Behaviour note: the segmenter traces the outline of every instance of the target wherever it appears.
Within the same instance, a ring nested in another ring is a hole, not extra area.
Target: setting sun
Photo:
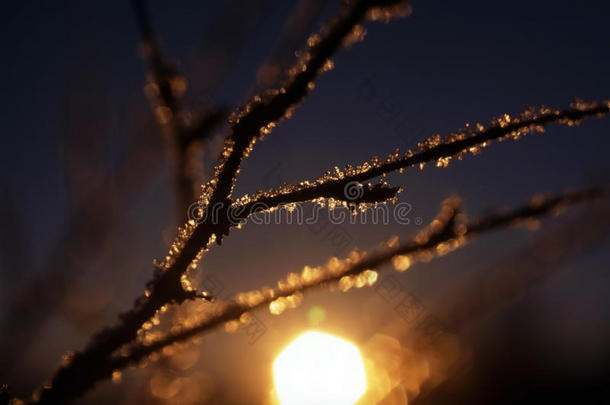
[[[310,331],[302,334],[289,344],[277,357],[273,365],[273,371],[276,394],[281,405],[353,405],[366,392],[366,378],[364,364],[359,350],[353,343],[332,335],[319,332]]]

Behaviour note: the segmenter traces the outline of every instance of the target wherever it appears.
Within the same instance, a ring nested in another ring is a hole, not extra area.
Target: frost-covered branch
[[[107,379],[113,371],[122,369],[169,345],[187,341],[197,335],[223,325],[229,330],[234,330],[249,321],[248,312],[267,306],[273,314],[279,314],[288,308],[297,306],[302,299],[303,294],[317,289],[328,288],[346,291],[354,287],[358,288],[373,285],[378,277],[378,273],[385,264],[392,263],[396,271],[404,271],[416,262],[426,262],[434,258],[448,253],[461,246],[469,239],[482,233],[504,229],[512,225],[541,218],[548,215],[559,213],[565,206],[586,202],[601,196],[603,191],[596,189],[584,189],[547,197],[537,196],[521,206],[510,210],[498,211],[493,214],[468,221],[460,211],[460,199],[453,197],[444,201],[439,214],[428,226],[411,240],[403,244],[399,244],[396,238],[391,238],[380,251],[370,253],[353,251],[346,259],[331,258],[326,265],[318,267],[306,266],[300,274],[292,273],[278,283],[276,288],[263,287],[262,289],[236,295],[231,301],[225,302],[210,306],[210,310],[199,320],[189,320],[189,326],[160,338],[147,338],[145,335],[140,343],[123,351],[123,355],[116,357],[105,366]]]
[[[299,0],[294,2],[294,7],[290,15],[286,19],[282,31],[277,40],[276,46],[271,52],[270,57],[259,66],[256,73],[257,82],[255,87],[256,93],[269,88],[278,84],[286,73],[292,64],[294,51],[300,49],[302,38],[310,34],[314,29],[314,24],[326,5],[332,1],[328,0]]]
[[[394,15],[405,15],[408,11],[409,3],[403,0],[356,0],[346,4],[334,20],[318,34],[309,38],[307,47],[296,64],[290,69],[290,76],[282,88],[267,91],[255,97],[231,117],[231,132],[227,140],[223,154],[224,160],[217,169],[217,176],[209,186],[210,200],[216,202],[229,201],[242,159],[248,155],[256,140],[271,132],[277,123],[283,119],[291,116],[293,110],[307,95],[314,87],[314,81],[321,73],[332,68],[333,64],[330,58],[346,43],[358,38],[363,32],[360,25],[367,16],[375,19],[381,16],[388,18]]]
[[[537,109],[529,108],[517,117],[512,117],[507,114],[493,120],[487,128],[478,123],[474,126],[467,124],[466,128],[443,138],[439,135],[433,136],[418,144],[419,151],[408,150],[404,155],[397,150],[384,159],[376,157],[356,167],[348,166],[343,169],[336,167],[317,180],[301,182],[297,185],[286,185],[276,190],[260,191],[253,195],[246,195],[237,200],[243,205],[242,209],[247,212],[256,211],[255,207],[260,206],[274,207],[284,204],[330,198],[346,201],[341,196],[348,185],[367,181],[394,171],[400,171],[415,166],[423,167],[426,163],[433,162],[440,167],[446,167],[453,158],[461,159],[469,153],[476,154],[496,140],[501,142],[510,139],[516,139],[533,132],[544,132],[546,126],[553,123],[574,126],[587,118],[604,116],[610,112],[610,101],[591,102],[575,101],[568,109],[561,111],[543,107]]]
[[[362,208],[366,206],[396,201],[397,196],[402,190],[398,187],[390,187],[387,183],[371,184],[364,184],[357,182],[350,182],[341,187],[334,187],[327,190],[324,186],[298,189],[293,189],[285,194],[277,191],[272,191],[260,194],[254,198],[247,195],[241,198],[234,203],[229,214],[232,219],[245,219],[254,214],[292,205],[302,202],[317,202],[321,204],[328,204],[329,209],[336,207],[343,207],[352,209]]]
[[[214,223],[210,220],[199,224],[189,223],[180,232],[164,262],[157,265],[155,277],[148,284],[144,295],[137,299],[133,309],[121,315],[120,324],[97,333],[83,351],[70,355],[51,380],[35,397],[35,403],[64,403],[82,394],[106,375],[103,365],[118,348],[135,340],[142,325],[168,304],[180,303],[188,299],[206,296],[191,289],[186,272],[196,266],[203,253],[212,242],[221,240],[223,235],[227,234],[231,226],[228,220],[219,221]],[[347,4],[336,19],[320,35],[310,38],[307,49],[293,71],[290,79],[282,89],[268,92],[255,98],[233,117],[231,129],[223,155],[223,162],[218,166],[215,178],[207,186],[202,199],[207,207],[221,204],[225,213],[231,208],[230,200],[232,188],[242,159],[248,154],[255,140],[268,132],[281,119],[290,115],[292,111],[313,87],[313,80],[323,71],[331,67],[330,58],[353,35],[360,36],[362,31],[359,25],[367,16],[373,19],[386,18],[405,11],[407,2],[403,0],[358,0]],[[171,73],[163,64],[157,47],[149,56],[153,70],[157,72],[165,90],[158,84],[152,89],[166,105],[162,106],[160,117],[172,118],[180,115],[180,109],[176,102],[174,90],[184,90],[179,82],[173,81]],[[142,31],[145,38],[155,38],[146,14],[140,14]],[[136,10],[143,3],[136,2]]]

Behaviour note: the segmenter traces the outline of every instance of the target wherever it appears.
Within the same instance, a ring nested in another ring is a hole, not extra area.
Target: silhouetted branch
[[[180,141],[181,148],[186,149],[193,141],[203,141],[209,138],[212,129],[223,121],[227,117],[228,113],[225,108],[217,108],[215,109],[211,109],[199,114],[199,116],[193,118],[193,121],[191,125],[185,129]]]
[[[404,270],[412,261],[425,260],[459,247],[469,236],[504,227],[516,221],[544,215],[564,204],[574,203],[594,197],[595,191],[568,193],[506,213],[487,217],[475,222],[463,222],[455,199],[445,203],[440,216],[411,242],[366,256],[355,253],[350,258],[330,264],[323,269],[309,269],[301,275],[291,275],[276,288],[242,294],[196,327],[172,334],[162,340],[139,346],[137,336],[145,333],[141,326],[169,304],[179,304],[186,300],[207,297],[191,288],[187,271],[196,267],[203,254],[213,242],[221,242],[232,226],[229,213],[243,209],[245,214],[275,208],[283,204],[327,198],[339,201],[343,205],[376,203],[395,198],[399,190],[382,184],[364,186],[362,182],[389,172],[432,161],[441,166],[447,165],[450,158],[476,152],[494,139],[515,138],[531,131],[540,131],[549,123],[575,124],[584,118],[609,113],[610,103],[576,103],[570,109],[560,112],[544,108],[537,111],[529,110],[514,120],[505,115],[486,129],[481,126],[451,135],[445,139],[433,137],[420,144],[420,152],[409,151],[405,156],[395,153],[386,160],[375,159],[356,168],[338,169],[315,182],[304,182],[297,186],[287,186],[275,192],[259,193],[253,198],[246,196],[233,201],[232,192],[243,158],[248,155],[255,142],[271,131],[277,123],[291,114],[293,109],[307,96],[319,74],[333,66],[330,59],[341,46],[362,35],[360,24],[368,17],[389,17],[396,12],[404,12],[407,2],[400,0],[359,0],[347,4],[336,19],[318,35],[311,36],[305,51],[282,89],[268,91],[254,98],[232,117],[229,135],[213,180],[206,184],[201,199],[201,210],[220,209],[216,216],[209,215],[200,223],[190,221],[181,229],[164,263],[158,264],[155,276],[148,284],[144,295],[138,298],[133,309],[122,315],[120,323],[95,335],[85,349],[70,356],[48,384],[35,399],[35,403],[63,403],[75,398],[118,369],[168,344],[186,339],[225,322],[243,318],[247,312],[267,304],[276,313],[295,303],[302,292],[333,284],[343,290],[373,284],[378,274],[371,269],[394,260],[396,268]],[[160,121],[176,135],[173,140],[183,152],[206,126],[190,127],[194,132],[188,132],[187,120],[179,101],[186,83],[164,62],[142,0],[134,3],[154,81],[149,89],[159,103],[155,110]],[[125,357],[112,357],[118,350],[130,344],[132,351]],[[348,185],[355,185],[357,192],[354,197],[346,191]],[[265,208],[254,207],[257,202],[266,204]]]
[[[478,154],[481,149],[488,146],[494,140],[516,139],[531,132],[543,132],[547,125],[555,123],[573,126],[588,118],[602,116],[610,112],[610,101],[590,102],[579,101],[572,104],[570,108],[560,111],[542,107],[537,110],[529,109],[525,111],[518,117],[512,118],[506,114],[492,121],[492,125],[486,128],[479,124],[474,132],[467,124],[467,129],[451,134],[443,139],[438,134],[418,144],[421,151],[415,152],[410,150],[402,156],[397,150],[384,160],[376,157],[369,161],[355,167],[347,166],[343,171],[337,167],[315,181],[304,181],[297,185],[286,185],[277,190],[260,191],[252,196],[245,196],[237,201],[243,201],[245,211],[249,212],[260,203],[272,207],[282,204],[315,200],[321,198],[338,198],[348,184],[367,181],[391,172],[419,165],[423,167],[425,163],[436,162],[438,167],[446,167],[452,157],[460,159],[468,153]]]
[[[174,157],[175,171],[175,181],[178,195],[177,202],[178,221],[182,221],[189,205],[196,200],[197,194],[196,189],[201,180],[194,176],[191,167],[191,161],[196,154],[190,148],[194,141],[202,141],[210,137],[214,128],[226,118],[226,109],[215,109],[203,111],[193,118],[193,113],[185,109],[180,100],[186,90],[187,84],[186,79],[178,74],[177,69],[164,59],[158,39],[152,24],[145,0],[131,0],[142,39],[144,57],[149,67],[150,75],[149,82],[146,86],[146,91],[151,101],[153,111],[162,128],[166,130]]]
[[[482,277],[472,286],[466,287],[467,290],[454,299],[449,298],[449,302],[442,301],[440,311],[444,313],[443,323],[454,330],[460,329],[474,320],[502,307],[534,286],[539,284],[562,269],[566,269],[566,264],[599,245],[610,233],[610,208],[607,195],[590,209],[564,223],[558,224],[538,235],[535,241],[511,255],[510,261],[505,258],[485,268]],[[515,274],[515,269],[519,269],[518,275]]]
[[[15,371],[21,359],[30,349],[30,344],[38,338],[48,319],[76,294],[86,294],[82,288],[75,289],[76,278],[87,272],[87,263],[100,259],[110,241],[117,240],[113,232],[135,198],[157,173],[161,165],[159,143],[155,137],[151,137],[149,131],[152,126],[146,114],[147,106],[129,105],[130,113],[134,120],[125,134],[128,138],[127,149],[123,159],[116,162],[116,171],[125,174],[119,179],[92,160],[95,144],[102,139],[95,131],[103,123],[98,104],[92,106],[90,98],[93,93],[99,95],[100,88],[97,84],[82,90],[89,82],[80,80],[74,71],[70,76],[76,81],[76,85],[70,87],[65,105],[66,129],[62,147],[65,151],[68,177],[65,181],[69,190],[71,209],[58,236],[47,257],[37,270],[29,273],[30,278],[21,284],[10,283],[11,295],[5,295],[5,315],[0,317],[0,324],[12,325],[10,334],[3,336],[4,346],[12,349],[0,352],[0,381],[5,381],[17,375]],[[19,266],[9,266],[6,268],[31,268],[30,264],[22,260]],[[87,133],[97,138],[95,143],[83,136]],[[106,273],[118,275],[119,270],[108,269]],[[69,313],[70,321],[74,321],[73,313]],[[84,310],[88,306],[79,306]]]
[[[603,197],[578,214],[566,220],[551,225],[538,232],[534,240],[525,247],[512,252],[508,252],[501,258],[475,271],[480,275],[466,282],[463,276],[459,281],[443,291],[442,298],[436,301],[430,311],[435,315],[431,317],[443,326],[442,333],[460,334],[472,324],[494,314],[535,290],[550,279],[563,271],[569,271],[571,263],[607,243],[610,232],[610,206],[607,193]],[[425,404],[432,396],[441,402],[452,395],[451,390],[446,391],[441,387],[452,384],[464,377],[464,373],[443,373],[442,380],[434,383],[424,379],[421,392],[415,392],[416,400],[412,403],[419,403],[416,398],[422,398]],[[425,344],[430,344],[429,325],[408,324],[409,331]],[[451,370],[469,368],[468,355],[461,359],[452,359]],[[530,224],[536,226],[536,221]],[[415,350],[422,349],[411,347]]]
[[[255,86],[258,92],[278,84],[292,63],[294,51],[301,47],[302,39],[312,31],[313,24],[329,0],[298,0],[292,12],[285,21],[282,31],[275,47],[271,55],[257,70],[256,78],[257,82]]]
[[[278,283],[278,287],[274,289],[267,288],[237,295],[229,302],[219,304],[221,308],[211,312],[209,316],[193,326],[186,327],[181,331],[129,348],[122,357],[117,357],[105,366],[107,379],[114,370],[120,370],[167,346],[188,340],[199,334],[210,330],[231,321],[247,323],[248,319],[245,314],[268,305],[271,313],[281,313],[285,308],[293,306],[300,301],[301,294],[317,289],[336,286],[344,292],[353,287],[371,286],[376,281],[378,268],[392,262],[398,271],[404,271],[413,263],[419,261],[426,262],[433,258],[447,253],[463,245],[467,239],[482,233],[498,230],[532,219],[536,219],[555,213],[564,206],[586,202],[601,196],[603,191],[597,189],[584,189],[579,191],[567,192],[546,198],[538,196],[523,205],[512,210],[502,211],[480,218],[467,221],[460,212],[460,201],[456,197],[444,200],[439,216],[409,242],[399,245],[392,239],[383,250],[370,254],[354,252],[345,260],[331,259],[327,265],[321,268],[306,267],[300,275],[293,273]]]
[[[254,97],[252,101],[244,106],[239,114],[235,114],[232,118],[231,132],[228,138],[224,154],[225,159],[218,171],[211,198],[211,202],[221,202],[230,198],[233,186],[236,179],[241,161],[249,152],[255,141],[271,131],[279,121],[291,115],[293,108],[306,97],[310,90],[314,87],[313,83],[320,73],[332,67],[330,59],[352,33],[354,29],[364,20],[368,13],[379,7],[395,6],[406,2],[399,0],[360,0],[350,3],[342,9],[339,16],[319,35],[310,37],[308,41],[308,46],[300,60],[293,68],[293,75],[288,80],[284,87],[278,90],[269,90],[259,96]]]
[[[203,148],[202,143],[210,137],[214,129],[226,119],[227,115],[226,109],[221,108],[207,110],[200,114],[192,120],[191,124],[183,128],[176,138],[175,151],[175,173],[178,196],[178,221],[183,221],[189,205],[196,201],[203,179],[198,175],[197,168],[197,159],[202,158],[193,147]]]
[[[56,373],[49,385],[45,386],[35,399],[35,403],[59,403],[66,402],[80,395],[105,375],[102,365],[118,347],[133,341],[142,325],[165,305],[203,296],[190,289],[186,274],[189,268],[195,267],[204,250],[215,240],[220,241],[231,225],[226,219],[214,223],[210,220],[196,226],[188,224],[172,247],[167,262],[159,266],[155,278],[148,283],[146,293],[137,299],[134,308],[121,316],[121,322],[116,326],[104,330],[94,336],[83,352],[75,352]],[[390,7],[392,12],[397,5],[407,3],[400,0],[359,0],[344,7],[340,15],[319,38],[310,41],[308,51],[297,65],[296,73],[283,89],[266,93],[261,97],[255,98],[233,122],[224,153],[225,160],[219,168],[216,177],[208,186],[210,193],[204,196],[207,207],[222,204],[225,214],[230,208],[230,195],[241,161],[251,148],[253,141],[272,129],[275,123],[287,115],[306,95],[312,86],[312,82],[354,29],[368,15],[390,17],[376,9]],[[171,72],[163,64],[148,19],[141,2],[135,2],[136,11],[140,20],[143,37],[156,48],[149,56],[154,73],[163,83],[158,84],[160,99],[164,102],[174,102],[170,80]],[[166,106],[173,116],[180,111],[177,105]]]
[[[165,125],[169,124],[179,133],[183,124],[182,108],[179,98],[184,89],[185,85],[182,78],[178,76],[176,69],[165,62],[157,36],[153,28],[149,13],[146,4],[146,0],[132,0],[132,4],[142,39],[143,49],[143,53],[149,67],[152,76],[151,91],[152,95],[157,99],[159,104],[155,111],[160,119],[161,123]]]
[[[233,67],[237,62],[248,43],[248,39],[257,26],[264,22],[268,15],[273,4],[271,0],[228,0],[221,3],[220,9],[214,15],[212,20],[202,33],[202,41],[193,54],[190,66],[185,70],[185,74],[190,80],[190,95],[194,96],[193,103],[203,102],[205,105],[225,83]]]

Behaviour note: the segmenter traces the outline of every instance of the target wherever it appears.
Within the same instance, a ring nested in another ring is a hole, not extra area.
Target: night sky
[[[138,53],[139,35],[128,2],[23,1],[6,4],[0,18],[3,156],[0,169],[1,209],[0,302],[48,269],[77,209],[99,203],[94,191],[102,187],[114,203],[107,209],[116,224],[97,249],[79,256],[75,298],[58,307],[29,348],[0,348],[25,350],[21,364],[7,382],[25,394],[50,374],[64,351],[83,347],[91,333],[114,320],[118,312],[128,309],[151,275],[151,259],[163,257],[175,230],[172,179],[163,140],[143,91],[146,69]],[[316,177],[336,165],[356,164],[376,155],[385,156],[397,147],[404,149],[433,134],[449,134],[469,122],[485,122],[504,113],[517,114],[530,105],[565,109],[573,99],[598,100],[610,98],[610,57],[608,35],[610,4],[599,1],[468,1],[462,2],[414,1],[412,16],[387,23],[368,23],[366,39],[335,55],[335,68],[320,77],[312,94],[260,144],[243,164],[235,195]],[[473,358],[469,367],[420,400],[424,404],[547,402],[568,397],[587,403],[609,393],[610,343],[610,240],[607,232],[595,244],[559,266],[547,279],[527,286],[515,300],[485,316],[473,320],[458,333]],[[493,145],[478,156],[469,156],[445,169],[429,168],[388,176],[390,183],[405,188],[399,199],[412,205],[411,225],[344,225],[349,247],[372,248],[392,234],[408,237],[436,214],[441,199],[453,193],[463,197],[468,214],[477,215],[499,206],[509,207],[536,193],[610,182],[610,119],[591,119],[576,128],[552,126],[544,134]],[[254,93],[258,66],[274,54],[284,23],[297,1],[150,1],[150,11],[164,50],[190,81],[184,104],[196,107],[212,104],[234,108]],[[200,367],[223,387],[240,386],[225,403],[237,403],[267,391],[269,364],[279,347],[307,327],[306,312],[313,305],[325,306],[328,316],[321,326],[360,343],[374,333],[359,317],[376,297],[373,289],[344,294],[317,294],[280,318],[260,313],[268,332],[253,346],[240,337],[217,332],[202,343]],[[304,225],[256,225],[232,233],[222,246],[212,248],[201,269],[218,277],[227,293],[260,287],[308,264],[321,264],[330,256],[348,253]],[[473,288],[486,270],[505,264],[543,235],[547,223],[562,223],[587,212],[585,208],[569,210],[567,217],[543,221],[539,234],[516,228],[484,237],[446,257],[393,276],[430,309],[441,308],[460,287]],[[140,380],[135,375],[119,386],[104,384],[82,403],[120,397],[125,404]],[[245,37],[235,39],[221,18],[241,6],[248,17],[240,27]],[[75,317],[69,311],[92,298],[90,290],[102,297],[95,309]],[[336,13],[339,1],[326,1],[312,30]],[[209,173],[221,141],[214,140],[204,158]],[[133,165],[132,152],[154,150],[142,166]],[[89,236],[85,225],[75,240],[86,240]],[[13,325],[2,325],[2,341]],[[285,58],[296,49],[280,49]],[[224,61],[214,72],[214,60]]]

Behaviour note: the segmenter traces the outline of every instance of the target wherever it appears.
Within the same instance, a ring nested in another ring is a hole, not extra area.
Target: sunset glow
[[[324,404],[343,405],[351,405],[357,402],[367,389],[364,364],[359,350],[353,343],[329,334],[313,331],[309,331],[299,336],[286,347],[277,357],[273,365],[273,370],[276,394],[281,405],[320,405]]]

